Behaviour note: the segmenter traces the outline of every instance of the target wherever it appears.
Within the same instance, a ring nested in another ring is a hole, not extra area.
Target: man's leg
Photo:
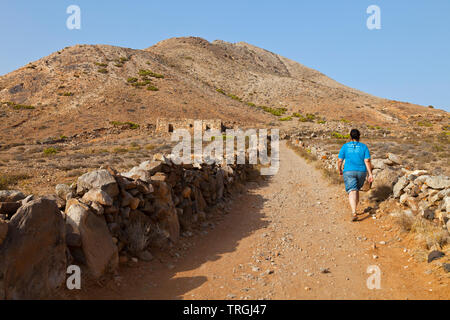
[[[352,211],[352,214],[356,214],[357,205],[359,196],[358,191],[351,191],[349,194],[349,200]]]

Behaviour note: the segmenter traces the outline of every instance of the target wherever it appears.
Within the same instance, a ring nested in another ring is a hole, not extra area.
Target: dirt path
[[[77,294],[77,298],[116,299],[450,299],[448,283],[432,274],[426,274],[426,264],[416,262],[393,230],[382,220],[369,217],[357,223],[350,223],[345,194],[341,186],[330,186],[317,170],[283,144],[280,151],[281,163],[279,173],[263,185],[251,185],[249,190],[238,197],[230,206],[229,214],[217,217],[199,233],[188,239],[183,238],[180,244],[170,250],[171,255],[156,253],[155,260],[149,263],[140,263],[135,267],[121,268],[120,285],[112,281],[101,288],[94,286],[85,288]],[[368,277],[367,268],[372,265],[378,266],[381,271],[381,290],[368,290],[366,283]],[[322,273],[323,269],[327,269],[330,273]],[[378,243],[385,240],[385,246]],[[377,250],[372,247],[376,242]]]

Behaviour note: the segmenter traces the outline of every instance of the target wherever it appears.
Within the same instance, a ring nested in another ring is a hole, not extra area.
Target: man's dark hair
[[[350,133],[350,137],[354,140],[359,141],[360,139],[360,131],[356,129],[352,129]]]

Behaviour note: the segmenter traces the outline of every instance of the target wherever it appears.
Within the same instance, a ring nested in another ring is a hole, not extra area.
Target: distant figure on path
[[[352,129],[350,133],[351,141],[343,145],[339,153],[338,160],[338,166],[339,174],[343,176],[346,191],[349,195],[349,200],[352,211],[352,221],[357,221],[357,208],[359,201],[359,191],[363,186],[368,173],[368,180],[371,184],[373,181],[372,169],[370,159],[370,153],[368,147],[364,144],[360,142],[360,132],[356,129]],[[344,168],[342,171],[342,165],[345,159]]]

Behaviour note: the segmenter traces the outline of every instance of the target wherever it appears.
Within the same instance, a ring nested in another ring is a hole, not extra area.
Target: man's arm
[[[343,161],[343,159],[338,159],[338,166],[339,174],[342,175],[343,175],[342,167]]]
[[[372,183],[374,179],[373,180],[372,167],[370,158],[364,160],[365,164],[366,167],[369,174],[368,182]]]

